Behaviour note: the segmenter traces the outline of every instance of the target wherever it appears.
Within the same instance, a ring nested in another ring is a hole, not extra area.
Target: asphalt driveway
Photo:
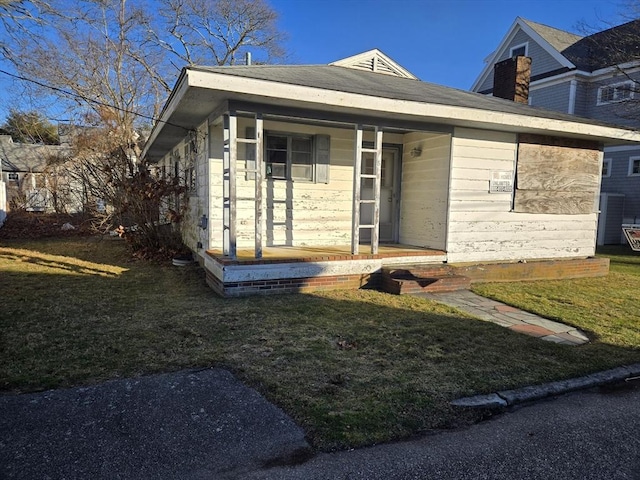
[[[228,372],[221,369],[206,369],[111,381],[95,386],[50,391],[33,394],[0,396],[0,479],[202,479],[243,477],[243,472],[305,456],[310,451],[302,431],[291,419],[255,391],[243,385]]]

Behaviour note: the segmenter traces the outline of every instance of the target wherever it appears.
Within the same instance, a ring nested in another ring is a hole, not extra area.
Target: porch
[[[324,246],[264,247],[261,258],[256,258],[254,249],[238,249],[235,259],[224,255],[222,250],[208,250],[204,258],[207,284],[221,296],[243,296],[257,294],[291,293],[344,288],[349,289],[378,286],[383,267],[388,266],[410,264],[420,264],[443,265],[446,261],[446,251],[415,247],[398,244],[380,244],[377,253],[351,253],[351,246]]]

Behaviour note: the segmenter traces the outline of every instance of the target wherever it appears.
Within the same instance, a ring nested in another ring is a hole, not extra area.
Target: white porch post
[[[263,145],[263,120],[261,114],[256,114],[256,119],[255,138],[256,142],[255,147],[255,258],[262,258],[262,236],[264,220],[263,211],[263,156],[264,152]]]
[[[223,255],[235,260],[237,255],[236,218],[236,174],[237,152],[237,117],[235,112],[228,112],[224,117],[224,142],[223,165]]]
[[[356,256],[359,252],[359,244],[360,214],[361,180],[362,158],[362,142],[363,134],[362,125],[355,125],[355,132],[354,159],[353,184],[352,224],[351,247],[351,253]]]
[[[376,127],[375,130],[375,137],[374,148],[375,152],[374,173],[375,177],[374,186],[374,203],[371,242],[371,254],[378,254],[379,242],[379,232],[381,186],[382,147],[382,142],[383,132]]]

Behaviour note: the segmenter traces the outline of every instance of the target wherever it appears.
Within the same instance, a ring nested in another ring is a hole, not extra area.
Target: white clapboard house
[[[470,279],[507,279],[591,275],[604,270],[589,263],[595,252],[598,198],[604,145],[639,142],[639,132],[573,116],[423,82],[376,49],[327,65],[257,65],[184,68],[142,153],[162,174],[180,176],[189,188],[188,213],[182,224],[184,239],[206,270],[209,286],[224,296],[377,285],[384,270],[401,271],[423,288],[432,276],[452,276],[450,268],[464,266]]]

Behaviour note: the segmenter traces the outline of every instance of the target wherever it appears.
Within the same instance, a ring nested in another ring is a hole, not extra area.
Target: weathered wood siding
[[[559,215],[512,212],[512,195],[508,193],[489,193],[489,182],[492,171],[514,172],[517,149],[517,139],[515,134],[456,128],[452,142],[452,162],[449,223],[446,248],[449,262],[496,261],[528,259],[583,257],[595,254],[596,213],[576,215]]]
[[[331,128],[322,126],[269,121],[265,121],[264,131],[330,136],[330,164],[329,183],[316,183],[305,181],[292,181],[265,179],[263,193],[265,226],[263,241],[265,246],[298,246],[349,245],[351,240],[354,142],[354,131],[350,129]],[[223,197],[222,186],[222,126],[211,127],[210,136],[211,142],[210,175],[210,248],[222,248]],[[237,178],[237,248],[252,248],[254,244],[254,182],[239,174]],[[384,134],[384,143],[402,143],[402,136],[397,134]],[[238,126],[239,135],[244,135],[245,129],[253,124],[250,120],[239,119]],[[238,149],[239,168],[245,158],[243,146]],[[373,141],[373,137],[365,134],[364,141]]]
[[[194,180],[193,188],[188,191],[185,196],[177,199],[172,199],[162,205],[160,211],[161,221],[169,220],[168,210],[171,209],[183,213],[183,217],[179,225],[184,243],[195,252],[204,252],[208,247],[208,234],[197,225],[202,215],[208,215],[207,193],[208,189],[207,180],[207,142],[206,122],[197,129],[194,146],[196,150],[193,154]],[[176,177],[176,160],[178,164],[178,180],[183,186],[186,181],[186,169],[191,166],[185,154],[185,147],[190,141],[190,137],[186,137],[175,146],[157,165],[159,175],[168,179]],[[202,243],[203,249],[198,249],[198,243]]]
[[[402,163],[402,172],[400,222],[400,232],[399,239],[401,244],[439,249],[445,249],[448,194],[451,134],[432,134],[421,132],[415,132],[404,135],[404,143]]]

